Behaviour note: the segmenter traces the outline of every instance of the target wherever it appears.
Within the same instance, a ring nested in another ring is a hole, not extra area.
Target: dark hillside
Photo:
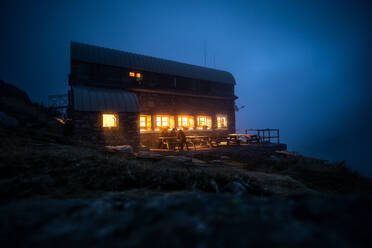
[[[2,116],[7,119],[8,117],[17,119],[17,124],[21,126],[29,126],[39,127],[54,126],[58,125],[55,118],[60,115],[59,113],[42,105],[37,103],[31,102],[29,97],[27,93],[10,84],[0,80],[0,114],[2,111]]]
[[[268,144],[216,148],[207,151],[173,152],[162,153],[151,151],[141,151],[137,153],[122,152],[90,143],[83,143],[63,135],[63,125],[53,122],[55,117],[45,108],[16,97],[23,104],[5,106],[8,114],[25,123],[11,126],[0,124],[0,236],[4,247],[54,246],[59,247],[91,246],[96,247],[137,247],[141,246],[170,247],[245,247],[249,246],[286,247],[368,247],[371,243],[368,230],[372,217],[369,210],[371,206],[372,181],[347,167],[344,163],[331,163],[313,158],[276,152],[277,146]],[[44,116],[44,120],[23,117]]]
[[[2,101],[6,101],[7,98],[13,98],[23,102],[27,104],[31,103],[30,99],[26,92],[23,91],[12,85],[7,83],[2,80],[0,80],[0,98]]]

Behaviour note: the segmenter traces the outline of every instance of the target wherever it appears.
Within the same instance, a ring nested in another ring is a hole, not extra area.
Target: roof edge
[[[204,66],[201,66],[183,62],[162,58],[151,56],[135,53],[117,49],[109,48],[104,47],[96,45],[92,45],[74,41],[70,40],[70,59],[73,60],[88,62],[92,62],[91,61],[87,61],[83,59],[75,58],[77,57],[73,55],[72,48],[74,46],[83,46],[98,49],[102,49],[108,51],[110,51],[121,54],[128,54],[133,56],[137,56],[144,57],[159,61],[178,64],[179,65],[187,66],[204,70],[207,70],[219,73],[224,73],[228,74],[231,78],[231,82],[222,82],[218,81],[210,80],[211,81],[222,83],[237,85],[234,77],[231,72],[224,70],[217,69]],[[155,72],[155,71],[140,69],[142,68],[137,69],[151,72]],[[170,73],[167,74],[169,75],[180,76],[182,75],[177,75]],[[103,64],[110,65],[109,64],[102,62],[99,63]],[[194,78],[194,79],[198,79],[205,80],[205,79],[198,78]],[[120,67],[124,67],[122,66],[117,66]],[[188,78],[192,78],[194,77],[190,77]],[[99,62],[94,62],[97,63]]]

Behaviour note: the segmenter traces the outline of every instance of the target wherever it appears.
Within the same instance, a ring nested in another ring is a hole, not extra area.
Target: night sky
[[[47,95],[66,93],[69,68],[69,47],[70,40],[204,66],[204,46],[207,52],[207,66],[232,72],[236,80],[237,106],[247,106],[237,113],[237,128],[280,128],[282,141],[288,144],[288,150],[335,161],[346,160],[347,164],[372,177],[372,125],[371,110],[372,78],[371,19],[372,7],[369,1],[330,1],[302,0],[282,1],[278,0],[262,1],[84,1],[9,1],[0,1],[0,79],[13,84],[26,91],[34,101],[47,103]]]

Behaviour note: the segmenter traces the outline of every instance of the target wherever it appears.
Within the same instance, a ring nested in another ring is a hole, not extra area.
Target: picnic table
[[[233,144],[240,145],[243,140],[240,138],[245,138],[247,144],[252,143],[259,143],[259,139],[258,135],[252,134],[241,134],[233,133],[226,136],[211,137],[209,136],[200,136],[194,135],[186,136],[186,140],[187,144],[192,146],[196,151],[196,146],[198,145],[211,147],[215,146],[219,146],[220,142],[225,142],[229,145],[235,145]],[[159,136],[160,144],[165,146],[169,150],[175,150],[178,145],[179,147],[180,140],[175,136]]]
[[[186,142],[191,145],[193,146],[194,150],[196,150],[196,145],[206,145],[210,147],[211,147],[210,140],[211,139],[207,136],[186,136]],[[163,137],[165,136],[160,136],[159,139],[161,144],[165,145],[168,150],[172,150],[171,149],[175,150],[177,146],[178,146],[180,141],[177,137],[173,136],[169,136]]]
[[[165,145],[168,150],[172,149],[174,150],[176,146],[180,142],[178,138],[174,136],[160,136],[159,139],[161,144]]]
[[[229,138],[228,144],[233,143],[240,145],[241,139],[243,136],[246,140],[246,143],[258,143],[259,141],[258,136],[255,134],[239,134],[233,133],[235,134],[229,134],[228,136],[228,140]]]
[[[217,147],[220,146],[221,143],[226,142],[226,145],[229,141],[229,140],[227,136],[220,135],[218,136],[211,136],[210,138],[210,142],[211,146]]]
[[[186,136],[186,142],[187,142],[194,146],[194,150],[196,150],[196,146],[197,144],[202,145],[208,145],[206,146],[211,147],[210,137],[208,136]]]

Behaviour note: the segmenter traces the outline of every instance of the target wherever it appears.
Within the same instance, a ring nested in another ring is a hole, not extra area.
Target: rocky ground
[[[344,163],[333,163],[313,158],[307,158],[300,155],[277,153],[282,147],[271,144],[223,148],[179,153],[142,151],[135,154],[79,142],[63,135],[63,127],[54,118],[54,113],[40,105],[30,103],[24,92],[12,88],[2,82],[0,100],[0,247],[149,247],[246,247],[250,245],[268,247],[372,247],[370,238],[372,217],[372,181],[347,167]]]
[[[324,196],[301,196],[281,198],[277,197],[265,197],[239,196],[228,194],[216,194],[197,192],[184,192],[162,193],[134,190],[129,192],[109,193],[102,197],[70,199],[62,199],[38,198],[4,203],[0,205],[0,228],[2,247],[149,247],[316,247],[371,247],[372,243],[370,236],[372,217],[370,210],[372,206],[372,195]]]

